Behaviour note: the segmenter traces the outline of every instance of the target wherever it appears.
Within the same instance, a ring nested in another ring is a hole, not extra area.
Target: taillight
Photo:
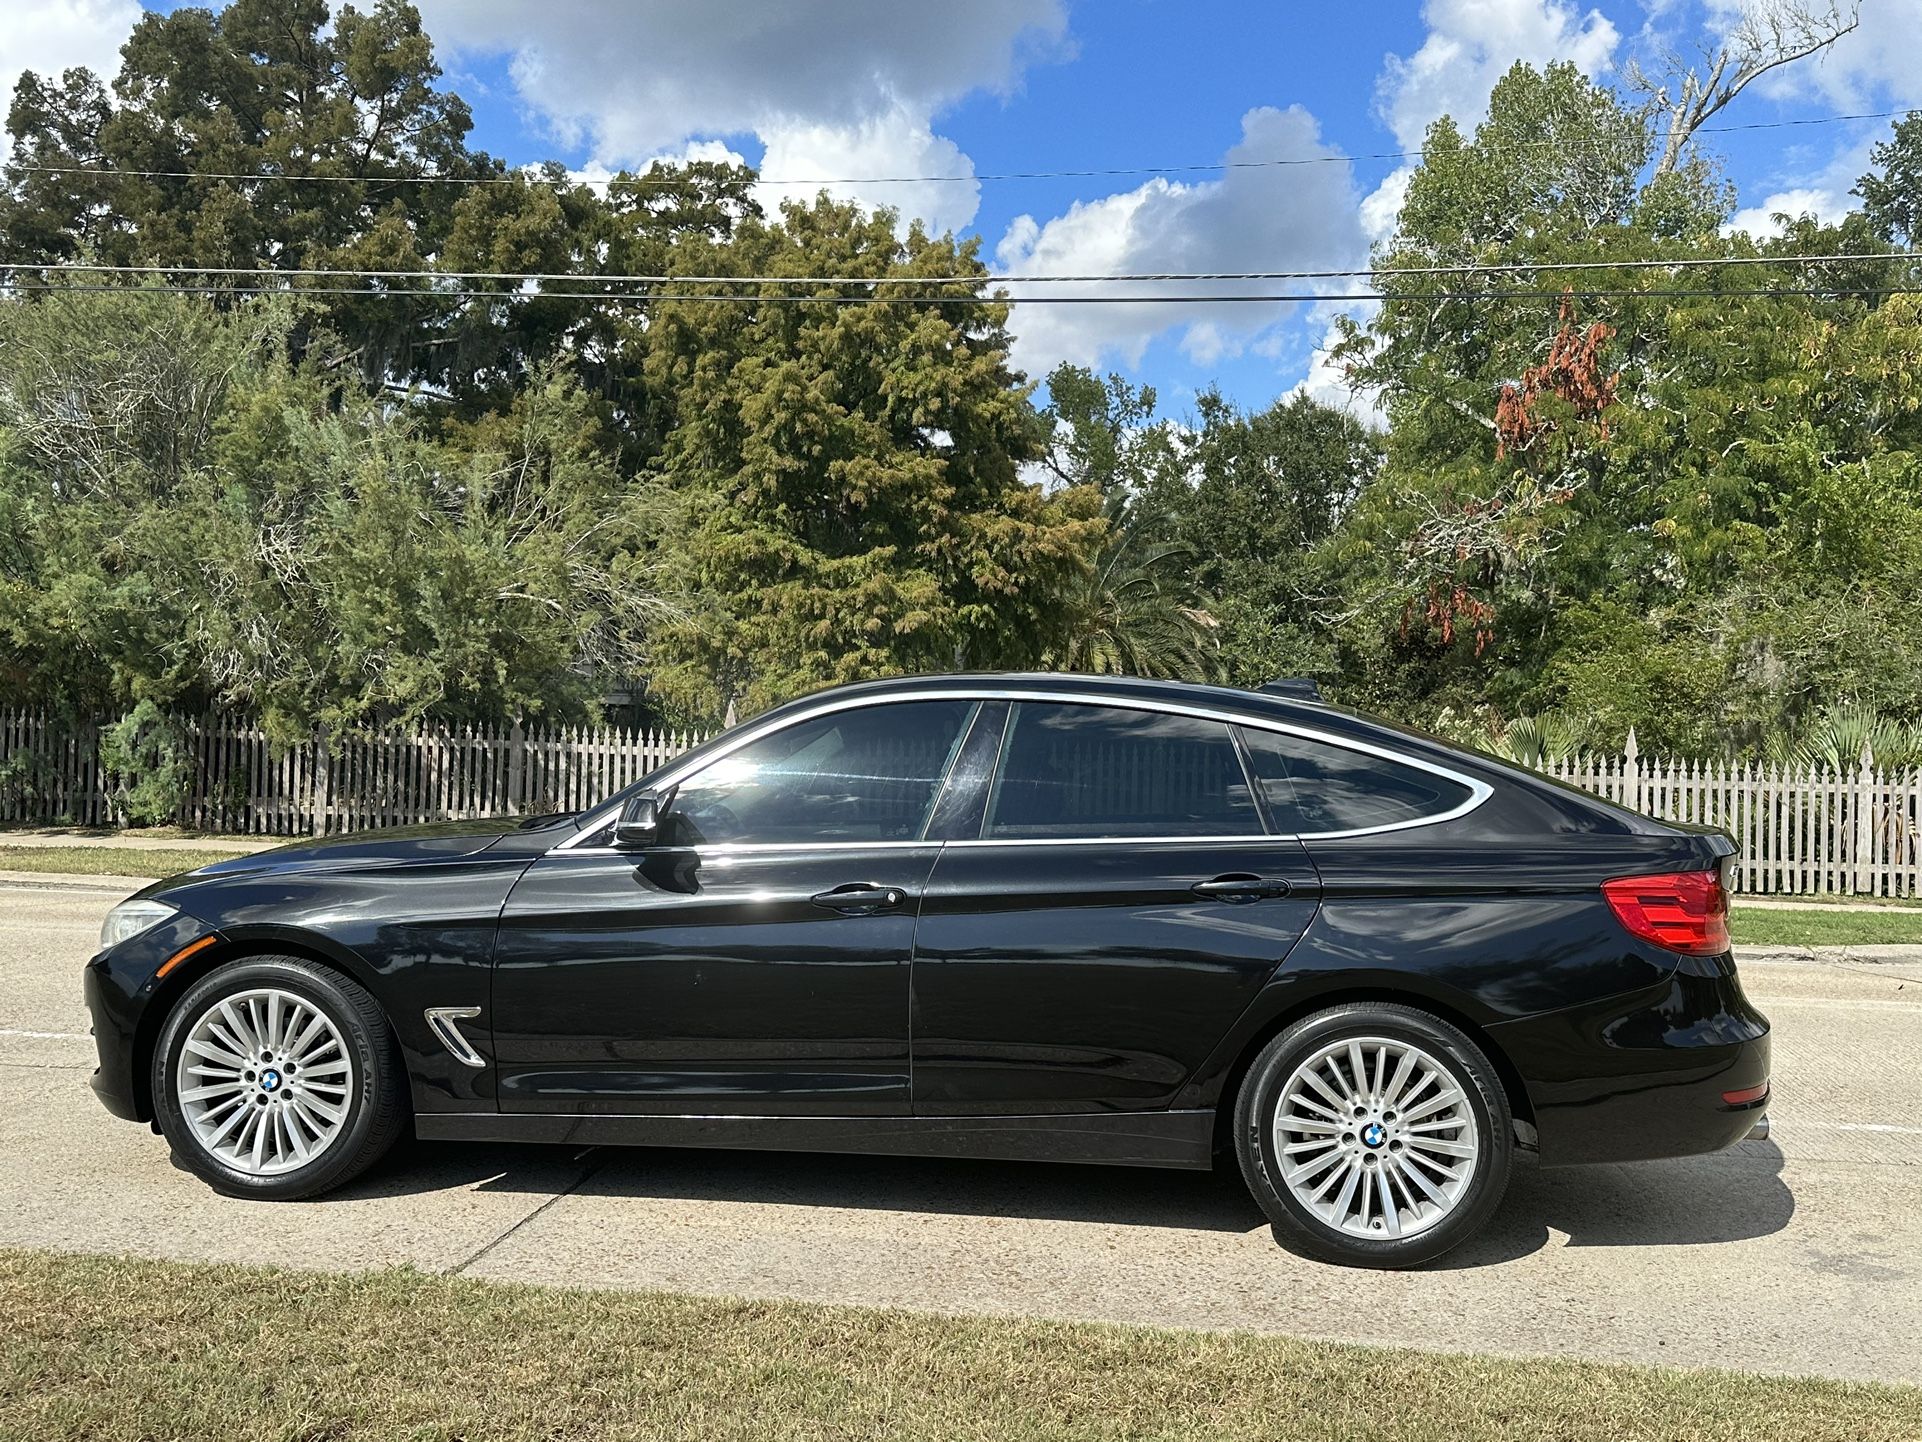
[[[1603,882],[1602,890],[1615,915],[1632,935],[1661,947],[1691,955],[1715,955],[1729,949],[1727,894],[1718,871],[1692,871],[1618,878]]]

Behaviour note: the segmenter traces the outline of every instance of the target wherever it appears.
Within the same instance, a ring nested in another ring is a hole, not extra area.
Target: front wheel
[[[1238,1158],[1249,1187],[1284,1241],[1313,1257],[1341,1264],[1395,1269],[1430,1261],[1466,1239],[1490,1217],[1507,1189],[1512,1153],[1512,1119],[1505,1091],[1488,1058],[1458,1028],[1416,1008],[1388,1003],[1354,1003],[1331,1008],[1290,1025],[1263,1049],[1246,1076],[1236,1101],[1235,1130]]]
[[[155,1048],[152,1087],[156,1118],[179,1160],[222,1193],[256,1199],[296,1200],[339,1186],[372,1166],[392,1145],[406,1121],[403,1062],[387,1022],[372,997],[353,980],[301,958],[261,955],[220,966],[192,986],[168,1015]]]

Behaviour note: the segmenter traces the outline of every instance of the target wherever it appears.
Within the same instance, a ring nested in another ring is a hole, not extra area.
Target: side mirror
[[[641,849],[657,843],[662,818],[666,815],[673,796],[672,790],[664,794],[644,792],[629,798],[624,804],[614,829],[614,845],[621,849]]]

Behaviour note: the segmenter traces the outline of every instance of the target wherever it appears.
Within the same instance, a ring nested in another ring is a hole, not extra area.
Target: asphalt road
[[[493,1278],[1274,1332],[1455,1350],[1558,1355],[1922,1382],[1922,968],[1764,963],[1745,969],[1746,987],[1775,1023],[1774,1139],[1692,1161],[1549,1172],[1524,1166],[1489,1232],[1425,1271],[1387,1275],[1330,1268],[1281,1251],[1233,1176],[1027,1165],[700,1152],[408,1144],[359,1186],[315,1202],[275,1205],[224,1200],[172,1165],[159,1137],[106,1115],[84,1084],[93,1063],[78,977],[112,893],[0,885],[0,1244],[347,1269],[399,1264]]]

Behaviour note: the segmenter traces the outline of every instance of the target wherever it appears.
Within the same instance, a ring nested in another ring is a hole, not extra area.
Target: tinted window
[[[1261,833],[1259,818],[1227,726],[1209,720],[1165,713],[1054,703],[1017,704],[993,787],[985,834],[991,838],[1139,837]]]
[[[720,758],[681,784],[663,830],[666,844],[908,840],[919,838],[973,702],[959,700],[886,704],[839,712],[781,729]]]
[[[1385,826],[1440,814],[1464,804],[1472,794],[1467,787],[1427,771],[1348,748],[1276,732],[1243,727],[1255,778],[1275,829],[1285,833],[1337,832]]]

